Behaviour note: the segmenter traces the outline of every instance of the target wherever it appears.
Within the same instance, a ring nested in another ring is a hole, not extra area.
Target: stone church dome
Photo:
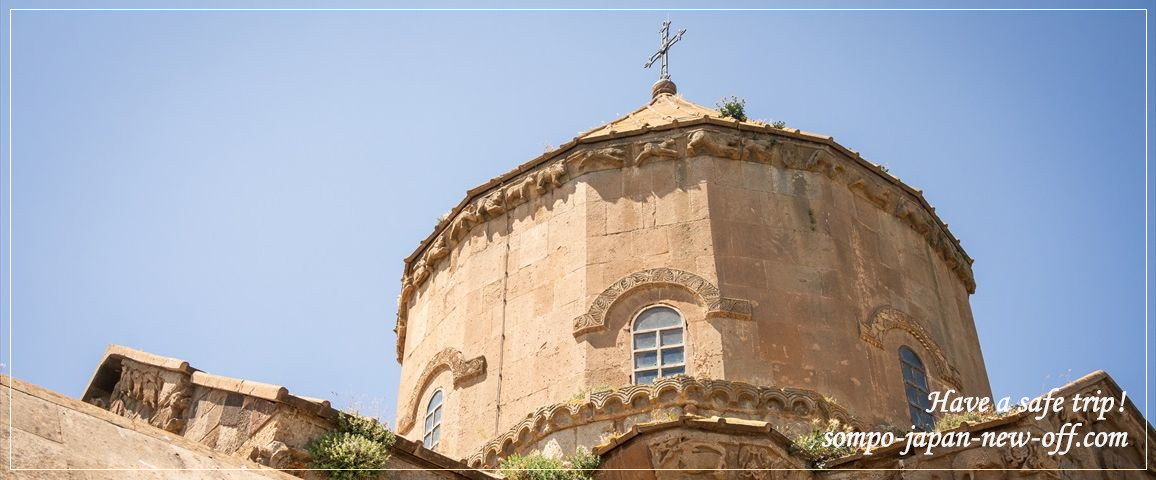
[[[934,420],[914,414],[919,392],[952,389],[971,395],[991,395],[969,303],[975,284],[969,257],[921,193],[827,136],[759,122],[735,120],[676,95],[672,83],[635,111],[586,133],[473,189],[406,260],[395,328],[401,373],[397,431],[453,458],[465,458],[473,466],[493,466],[506,455],[536,450],[565,453],[615,442],[641,422],[667,418],[725,418],[738,428],[770,429],[780,436],[803,432],[811,420],[836,419],[855,426],[893,425],[905,428]]]

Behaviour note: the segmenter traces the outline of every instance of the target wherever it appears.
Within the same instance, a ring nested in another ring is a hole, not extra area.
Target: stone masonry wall
[[[968,261],[903,192],[877,180],[840,151],[803,142],[710,128],[654,132],[630,139],[628,146],[594,145],[571,154],[540,190],[526,189],[525,201],[466,222],[452,221],[446,235],[457,239],[449,247],[435,242],[422,258],[419,279],[403,294],[402,371],[398,408],[398,433],[420,440],[426,406],[436,390],[444,392],[442,439],[437,451],[462,459],[543,406],[567,401],[595,389],[629,384],[631,375],[629,323],[640,307],[663,302],[681,311],[687,322],[688,375],[771,386],[806,388],[834,398],[860,420],[908,426],[898,359],[898,346],[909,345],[923,359],[934,387],[985,396],[990,391],[967,299],[973,287]]]

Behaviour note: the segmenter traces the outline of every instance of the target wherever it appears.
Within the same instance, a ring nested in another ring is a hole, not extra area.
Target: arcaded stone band
[[[711,379],[699,379],[682,375],[657,379],[652,385],[630,385],[591,393],[584,400],[560,403],[540,408],[502,434],[492,439],[465,461],[472,468],[494,467],[499,460],[513,453],[527,453],[523,450],[556,432],[596,422],[621,419],[642,413],[675,407],[694,415],[712,415],[735,414],[765,418],[780,416],[837,421],[860,430],[866,426],[843,408],[813,390],[759,386],[741,382]]]

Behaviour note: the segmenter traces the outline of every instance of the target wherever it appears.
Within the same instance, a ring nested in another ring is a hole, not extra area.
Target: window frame
[[[931,392],[931,386],[927,372],[926,364],[914,349],[906,345],[901,345],[897,352],[899,361],[901,378],[904,386],[904,398],[912,425],[918,431],[934,431],[936,420],[934,415],[925,411],[930,405],[929,396]],[[907,370],[919,375],[926,388],[908,379]],[[911,391],[921,396],[926,405],[911,400]],[[908,352],[919,364],[914,364],[904,358],[904,351]]]
[[[688,323],[682,311],[672,305],[664,303],[654,303],[639,309],[631,320],[628,339],[631,353],[629,359],[631,384],[638,385],[637,376],[638,372],[656,371],[654,381],[669,377],[662,374],[663,370],[670,368],[682,368],[682,375],[689,375],[689,366],[688,361],[690,352],[688,338]],[[664,327],[642,330],[637,330],[637,323],[644,313],[657,308],[665,308],[674,312],[679,317],[679,326]],[[683,353],[682,362],[666,365],[662,363],[662,350],[681,348]],[[654,333],[655,343],[654,348],[635,348],[635,337],[637,333]],[[661,333],[677,329],[681,330],[681,343],[664,347],[661,343]],[[655,366],[638,368],[636,356],[641,352],[655,352]]]
[[[423,420],[422,445],[425,449],[436,450],[440,445],[442,419],[444,415],[444,407],[446,396],[443,389],[439,388],[434,390],[429,399]],[[434,404],[435,399],[438,401],[435,407],[431,409]],[[431,418],[435,419],[431,426],[430,422]]]

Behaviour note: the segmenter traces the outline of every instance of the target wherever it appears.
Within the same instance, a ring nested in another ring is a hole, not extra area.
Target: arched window
[[[423,446],[428,449],[436,450],[440,442],[440,428],[442,416],[442,408],[443,394],[439,388],[432,396],[427,406],[424,427]]]
[[[934,417],[926,411],[930,408],[929,394],[930,390],[927,382],[926,371],[923,363],[917,355],[908,346],[901,346],[899,354],[907,401],[913,426],[916,430],[929,431],[934,430]]]
[[[657,305],[642,310],[635,319],[632,330],[633,360],[633,383],[638,384],[651,384],[658,378],[672,376],[686,373],[685,360],[685,331],[683,318],[679,312],[667,306]]]

